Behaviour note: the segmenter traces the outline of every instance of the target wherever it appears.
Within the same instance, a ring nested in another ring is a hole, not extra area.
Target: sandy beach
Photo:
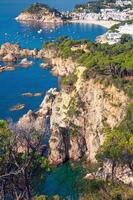
[[[112,27],[114,25],[120,23],[116,21],[111,21],[97,20],[71,20],[70,23],[84,23],[85,25],[85,23],[89,24],[93,24],[102,26],[107,28],[108,29]]]

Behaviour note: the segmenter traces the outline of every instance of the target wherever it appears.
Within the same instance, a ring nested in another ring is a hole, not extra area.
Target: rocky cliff
[[[66,161],[70,159],[77,160],[85,156],[88,161],[92,162],[96,162],[96,154],[99,148],[103,143],[106,136],[103,130],[108,127],[112,129],[120,124],[125,117],[127,109],[129,103],[131,103],[131,99],[123,92],[125,91],[119,89],[112,83],[107,84],[107,82],[103,80],[103,78],[95,76],[88,79],[84,79],[84,75],[86,68],[83,66],[81,66],[71,58],[64,59],[59,56],[58,52],[49,49],[45,49],[45,56],[51,65],[52,69],[55,74],[60,76],[65,77],[66,81],[63,77],[63,84],[67,83],[67,78],[70,78],[70,84],[69,86],[62,85],[62,80],[61,83],[61,88],[60,92],[54,91],[54,97],[52,89],[52,99],[48,91],[48,98],[47,94],[38,112],[34,113],[29,113],[19,120],[19,125],[30,123],[38,129],[38,123],[40,129],[48,127],[45,122],[48,115],[49,117],[49,128],[50,132],[49,139],[49,159],[51,164],[57,165]],[[118,178],[118,170],[120,173],[121,167],[116,167],[116,175]],[[108,172],[103,174],[101,176],[108,176]],[[120,181],[124,181],[123,179]],[[71,79],[70,77],[72,75]]]
[[[56,96],[58,93],[56,89],[50,89],[46,94],[44,99],[41,104],[38,110],[39,111],[34,112],[30,110],[30,111],[21,118],[19,120],[17,124],[18,127],[20,128],[24,128],[24,129],[28,127],[29,128],[35,128],[35,130],[40,131],[49,132],[49,117],[51,116],[52,108],[53,101],[55,100]]]
[[[47,114],[45,113],[49,113],[50,117],[50,128],[52,133],[50,138],[49,145],[49,149],[50,153],[49,156],[51,164],[59,164],[69,159],[77,160],[83,156],[86,156],[89,161],[95,162],[95,156],[98,149],[101,144],[103,144],[104,139],[104,135],[102,132],[102,130],[106,124],[112,128],[121,122],[125,116],[126,110],[129,100],[127,96],[113,85],[106,86],[95,79],[91,79],[87,81],[84,80],[83,77],[84,68],[79,66],[70,60],[65,61],[60,58],[53,58],[51,61],[56,69],[57,74],[62,74],[61,68],[65,67],[70,61],[73,71],[76,67],[77,80],[75,84],[75,89],[69,92],[65,89],[63,89],[59,92],[55,92],[54,98],[51,103],[51,98],[46,96],[43,102],[39,111],[34,114],[30,112],[21,119],[20,118],[19,124],[23,124],[32,123],[35,127],[40,126],[40,128],[44,127],[45,122]],[[64,71],[64,74],[69,72],[68,71]],[[46,101],[47,97],[48,99],[47,104]],[[49,110],[50,107],[50,113]]]
[[[76,160],[80,158],[85,155],[89,161],[95,162],[95,156],[99,146],[103,144],[104,139],[104,135],[102,130],[106,124],[112,128],[119,124],[124,117],[126,109],[128,102],[128,97],[124,95],[124,92],[120,91],[115,87],[113,85],[106,87],[93,79],[85,82],[80,76],[75,86],[76,90],[69,93],[65,91],[61,91],[57,96],[54,102],[53,101],[51,120],[51,124],[52,134],[49,142],[50,146],[50,161],[55,164],[63,162],[68,159],[72,159]]]
[[[50,49],[46,48],[48,49],[44,49],[44,55],[45,59],[46,59],[51,67],[51,70],[54,75],[57,76],[64,77],[62,76],[68,75],[74,71],[77,65],[78,67],[79,65],[77,63],[73,62],[74,61],[70,58],[66,59],[62,59],[55,50]]]
[[[113,179],[117,182],[122,182],[126,184],[132,185],[133,187],[133,173],[131,169],[130,169],[128,165],[116,164],[116,165],[113,172],[113,177],[112,176],[112,167],[113,167],[111,162],[108,160],[105,162],[104,163],[103,168],[100,168],[98,172],[95,174],[99,177],[104,180],[109,180],[113,178]]]
[[[29,8],[24,11],[17,17],[16,18],[17,21],[25,21],[30,22],[30,21],[42,23],[63,23],[62,16],[60,12],[59,12],[55,9],[53,9],[48,6],[44,4],[38,3],[34,3],[36,4],[32,4]]]

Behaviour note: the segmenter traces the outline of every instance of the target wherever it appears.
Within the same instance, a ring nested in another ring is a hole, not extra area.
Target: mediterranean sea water
[[[84,38],[95,42],[95,37],[106,32],[106,28],[99,26],[95,25],[81,24],[66,24],[61,26],[55,27],[48,27],[46,26],[42,27],[34,25],[29,25],[17,23],[14,18],[23,10],[32,3],[36,2],[36,0],[0,0],[0,44],[7,42],[16,43],[20,43],[21,47],[30,48],[36,48],[41,49],[44,43],[49,40],[53,40],[60,36],[68,36],[75,39],[79,39]],[[43,70],[39,67],[41,60],[34,60],[34,64],[28,69],[23,69],[18,67],[15,71],[0,73],[0,118],[8,119],[11,118],[15,121],[30,109],[36,110],[43,99],[46,91],[52,87],[58,87],[58,79],[51,74],[50,70]],[[86,0],[52,0],[40,0],[40,2],[45,3],[60,10],[71,10],[75,4],[80,3]],[[25,97],[21,94],[27,92],[39,92],[43,94],[42,96],[38,97]],[[22,110],[11,112],[10,108],[17,104],[25,104],[25,108]],[[41,27],[43,30],[41,34],[37,32]],[[1,62],[0,65],[4,65]]]

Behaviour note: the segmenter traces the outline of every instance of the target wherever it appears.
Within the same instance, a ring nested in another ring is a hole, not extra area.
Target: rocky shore
[[[34,63],[31,59],[31,58],[38,59],[44,59],[45,54],[44,50],[40,50],[34,49],[33,50],[26,48],[21,48],[18,44],[4,43],[6,44],[2,44],[0,48],[0,61],[3,63],[0,66],[0,73],[6,72],[9,71],[14,71],[18,66],[20,67],[27,68],[33,65]],[[47,68],[47,67],[45,63],[42,63],[41,68],[43,69]]]
[[[34,3],[36,4],[32,4],[29,8],[24,11],[18,16],[15,19],[20,22],[35,22],[45,24],[43,23],[48,23],[59,24],[63,23],[63,17],[61,13],[55,9],[50,8],[50,7],[44,4],[38,3]]]
[[[18,65],[19,66],[26,68],[31,67],[29,66],[33,65],[33,61],[29,60],[32,58],[39,59],[37,58],[44,59],[45,54],[44,50],[31,49],[25,48],[21,48],[18,44],[4,43],[6,44],[2,44],[0,48],[0,61],[4,62],[3,63],[0,67],[0,74],[1,72],[10,71],[14,71]],[[45,62],[41,66],[43,69],[47,67]]]
[[[45,16],[41,16],[38,14],[32,14],[27,12],[25,13],[21,13],[18,17],[14,18],[19,22],[32,22],[41,23],[39,24],[44,23],[49,23],[58,24],[62,24],[63,22],[63,21],[60,17],[56,17],[54,14],[50,14]]]
[[[9,62],[14,62],[18,60],[20,58],[24,58],[31,57],[42,58],[43,56],[43,52],[41,51],[36,50],[38,49],[33,49],[33,50],[25,48],[21,48],[18,44],[4,43],[6,44],[2,44],[0,50],[0,61]],[[27,62],[26,58],[22,63],[27,63]]]
[[[55,99],[58,93],[56,89],[50,89],[45,96],[44,99],[41,104],[38,110],[39,111],[34,112],[30,110],[30,111],[21,118],[19,119],[18,124],[17,122],[18,127],[23,128],[29,127],[34,128],[37,130],[44,130],[49,132],[49,117],[51,114],[52,110],[52,106]],[[26,93],[22,95],[33,95],[30,93]]]
[[[71,59],[63,59],[58,56],[57,52],[53,51],[49,49],[45,49],[45,57],[49,63],[52,67],[52,71],[55,75],[60,76],[67,76],[75,71],[78,77],[76,82],[74,91],[68,91],[62,88],[60,92],[58,92],[54,89],[51,89],[46,95],[38,111],[34,113],[35,112],[30,111],[19,120],[18,125],[23,126],[28,125],[33,126],[37,129],[43,129],[49,133],[49,160],[52,165],[57,165],[62,163],[70,159],[74,160],[78,160],[85,156],[88,161],[94,163],[96,162],[96,154],[99,148],[104,142],[105,136],[102,132],[102,130],[107,123],[112,129],[118,125],[124,118],[126,114],[126,110],[127,106],[130,100],[126,94],[122,91],[117,88],[113,85],[106,86],[93,78],[85,82],[82,75],[83,75],[85,68],[79,65]],[[124,172],[122,169],[119,165],[116,169],[115,178],[127,184],[133,183],[131,171],[126,167]],[[99,172],[97,172],[97,176],[102,178],[107,179],[110,174],[111,166],[108,171],[104,164],[104,168]],[[128,178],[129,173],[131,177]],[[122,173],[126,174],[123,176]],[[122,177],[127,177],[125,178],[119,178]]]
[[[15,61],[15,57],[19,56],[23,57],[24,56],[36,56],[37,52],[36,53],[36,49],[32,50],[26,49],[21,49],[21,48],[18,44],[4,43],[6,44],[1,45],[0,52],[0,56],[7,56],[8,54],[12,56],[11,59],[12,60],[13,56]]]

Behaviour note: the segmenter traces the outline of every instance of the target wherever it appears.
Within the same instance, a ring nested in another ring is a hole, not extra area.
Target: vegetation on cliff
[[[36,182],[36,178],[45,173],[44,172],[48,170],[49,170],[49,165],[47,160],[48,159],[43,156],[42,151],[42,143],[43,135],[38,133],[37,132],[33,130],[29,132],[28,130],[18,130],[18,129],[13,132],[10,128],[9,130],[9,124],[6,122],[1,120],[0,123],[0,199],[4,199],[8,197],[8,195],[12,199],[24,199],[31,200],[33,196],[33,185],[35,180]]]
[[[125,114],[127,109],[127,113],[124,119],[120,121],[112,130],[106,122],[106,118],[103,124],[104,128],[100,132],[104,135],[105,141],[99,151],[97,155],[97,159],[103,162],[109,160],[113,163],[113,168],[117,164],[121,164],[128,167],[133,172],[133,112],[133,106],[131,103],[128,107],[128,102],[132,102],[133,94],[133,67],[132,52],[133,42],[131,41],[125,42],[111,46],[107,44],[100,44],[94,43],[84,40],[77,41],[69,39],[66,37],[57,39],[55,42],[50,42],[45,45],[55,53],[55,57],[60,57],[64,60],[70,59],[76,63],[74,71],[62,79],[62,88],[71,94],[71,99],[69,105],[67,109],[67,114],[70,118],[70,122],[69,132],[70,136],[77,137],[81,134],[80,132],[80,128],[73,123],[73,119],[77,120],[80,115],[80,110],[87,109],[89,108],[87,107],[84,108],[84,103],[81,98],[76,95],[72,95],[73,94],[77,94],[76,81],[80,85],[78,74],[79,68],[84,69],[82,75],[82,82],[88,82],[88,80],[92,79],[96,82],[103,83],[104,89],[109,86],[114,85],[119,89],[129,96],[127,104],[128,110],[125,106],[124,110]],[[115,105],[116,102],[112,102],[113,106],[117,108],[120,105],[119,102]]]
[[[53,42],[49,42],[46,44],[46,48],[54,49],[57,55],[57,56],[61,57],[65,59],[71,58],[73,61],[86,68],[83,75],[84,79],[88,79],[92,78],[99,79],[107,84],[115,84],[119,89],[123,90],[131,97],[133,97],[133,63],[132,54],[133,42],[131,41],[126,42],[123,44],[117,44],[113,45],[94,43],[84,40],[82,40],[78,41],[69,39],[65,37],[63,39],[62,37]],[[70,85],[68,84],[73,82],[75,78],[73,80],[68,76],[63,80],[63,84]],[[70,76],[72,77],[72,73]]]
[[[27,12],[31,14],[39,14],[46,15],[51,13],[56,15],[57,16],[61,16],[61,13],[55,9],[54,8],[50,8],[48,5],[41,3],[33,3],[35,4],[31,4],[30,7],[23,11],[23,12]]]
[[[105,140],[103,145],[101,146],[99,151],[97,155],[97,159],[102,161],[103,162],[108,159],[113,163],[113,167],[115,167],[117,163],[124,165],[127,165],[133,173],[133,104],[130,104],[128,107],[126,116],[125,117],[118,127],[115,127],[112,131],[107,125],[103,131],[105,135]],[[112,172],[113,174],[113,169]]]

